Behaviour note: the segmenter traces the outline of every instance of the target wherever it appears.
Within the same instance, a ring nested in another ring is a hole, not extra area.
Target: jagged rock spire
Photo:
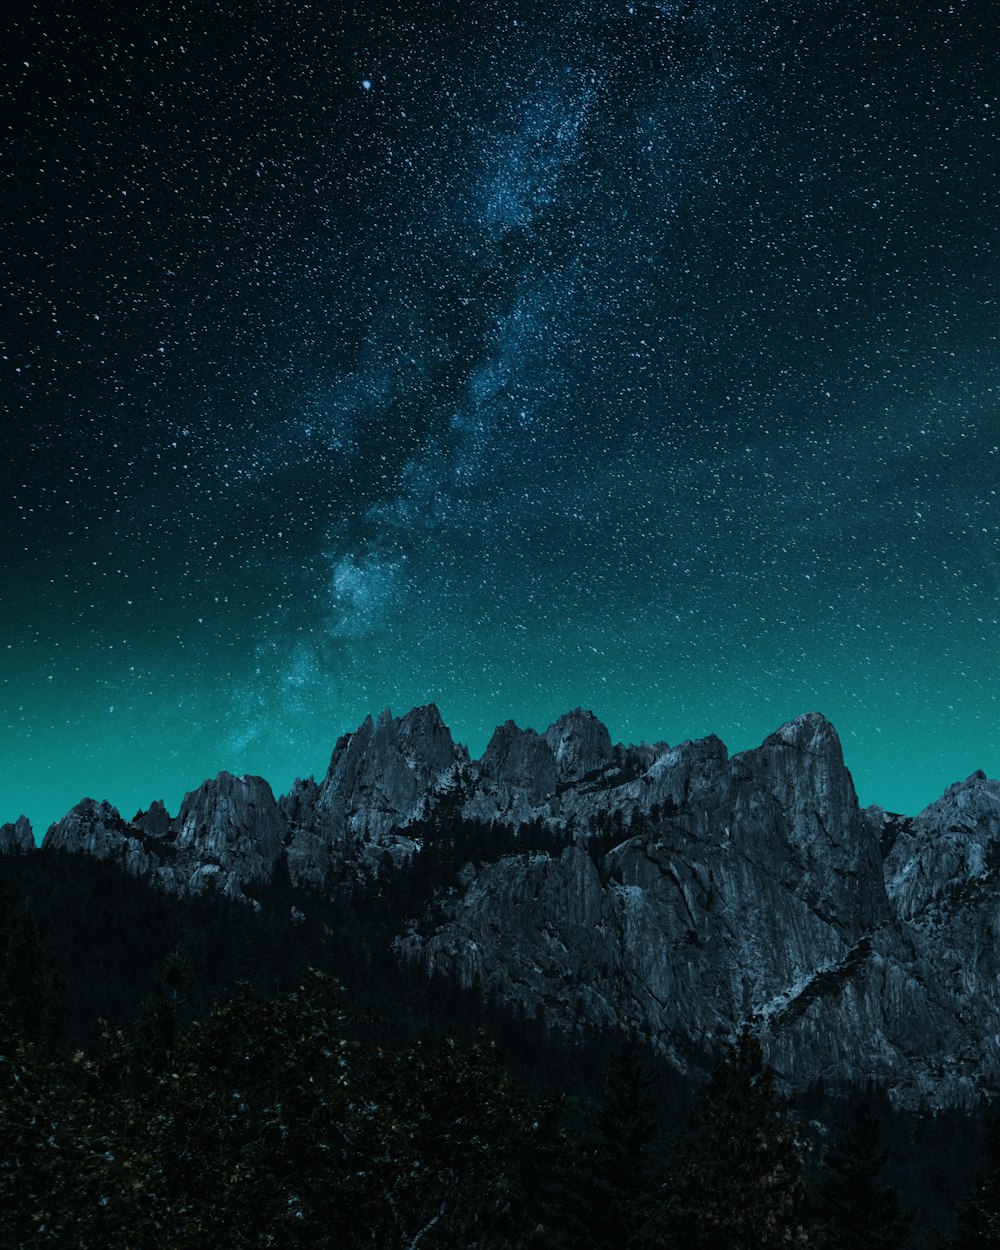
[[[35,845],[31,826],[26,816],[21,814],[15,822],[3,824],[0,828],[0,854],[22,854],[27,853],[35,849]]]

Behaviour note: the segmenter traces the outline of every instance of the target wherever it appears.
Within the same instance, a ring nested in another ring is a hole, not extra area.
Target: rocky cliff
[[[179,893],[214,889],[248,899],[284,859],[294,882],[329,891],[336,880],[410,872],[415,856],[435,839],[486,831],[496,852],[477,851],[429,909],[399,917],[397,947],[404,956],[470,985],[480,983],[560,1030],[599,1025],[640,1030],[683,1068],[694,1051],[711,1050],[748,1022],[762,1035],[772,1063],[792,1085],[822,1078],[835,1087],[877,1078],[904,1104],[959,1105],[1000,1091],[1000,786],[978,772],[913,818],[860,809],[835,729],[817,713],[783,725],[758,747],[731,757],[717,737],[677,745],[616,746],[595,716],[577,708],[540,734],[508,722],[496,730],[480,760],[472,761],[431,705],[395,718],[388,710],[338,740],[324,778],[300,780],[277,801],[264,779],[222,774],[186,795],[175,818],[158,802],[126,822],[111,805],[86,799],[47,831],[43,847],[108,858]],[[0,851],[29,850],[31,830],[23,820],[0,829]]]
[[[0,825],[0,854],[23,854],[34,850],[35,845],[30,823],[23,814],[14,822]]]

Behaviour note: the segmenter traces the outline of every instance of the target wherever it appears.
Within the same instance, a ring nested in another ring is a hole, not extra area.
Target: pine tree
[[[651,1150],[657,1134],[651,1076],[643,1061],[639,1039],[630,1033],[610,1067],[605,1096],[596,1121],[593,1195],[600,1213],[598,1224],[602,1244],[614,1250],[627,1250],[635,1245],[641,1223],[651,1162]]]
[[[650,1246],[677,1245],[689,1250],[782,1250],[807,1245],[809,1219],[806,1204],[801,1155],[785,1100],[776,1090],[773,1071],[765,1064],[759,1042],[745,1029],[732,1049],[717,1066],[694,1110],[690,1132],[677,1151],[664,1203],[651,1228]]]
[[[870,1097],[858,1093],[851,1102],[825,1159],[816,1190],[815,1213],[820,1225],[820,1244],[841,1250],[899,1250],[909,1226],[894,1189],[878,1180],[890,1151],[880,1144],[878,1123]]]
[[[46,939],[33,914],[26,906],[17,908],[12,905],[5,884],[0,881],[0,1007],[11,1025],[37,1042],[49,1045],[59,1028],[66,989],[64,981],[52,968]]]
[[[896,1191],[878,1179],[889,1152],[880,1142],[877,1121],[870,1098],[859,1095],[852,1101],[840,1130],[825,1158],[816,1193],[816,1214],[821,1227],[819,1245],[835,1250],[898,1250],[907,1231],[908,1221],[902,1213]]]
[[[998,1250],[1000,1246],[1000,1119],[991,1125],[986,1145],[983,1163],[974,1185],[960,1207],[954,1236],[950,1244],[951,1250]]]
[[[178,949],[167,956],[149,993],[140,1005],[134,1029],[135,1045],[144,1053],[146,1066],[151,1073],[172,1052],[181,1027],[189,1022],[190,1008],[193,996],[193,980],[189,958]]]
[[[657,1130],[652,1077],[642,1056],[641,1045],[636,1035],[626,1037],[608,1065],[606,1087],[590,1128],[576,1142],[566,1142],[562,1156],[552,1160],[553,1176],[546,1187],[545,1244],[557,1250],[633,1250],[641,1244],[640,1235],[644,1224]]]

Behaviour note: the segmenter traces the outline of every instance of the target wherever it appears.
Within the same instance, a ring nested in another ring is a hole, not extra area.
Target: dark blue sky
[[[434,701],[474,754],[507,716],[538,727],[583,703],[624,740],[719,735],[738,750],[801,711],[820,709],[837,724],[863,800],[914,811],[977,766],[998,776],[998,450],[997,249],[1000,87],[992,6],[971,4],[697,3],[252,5],[170,4],[114,10],[55,0],[7,16],[5,88],[2,541],[0,820],[25,811],[41,830],[86,792],[132,809],[162,795],[170,804],[218,768],[264,773],[277,787],[324,766],[335,736],[378,708]]]

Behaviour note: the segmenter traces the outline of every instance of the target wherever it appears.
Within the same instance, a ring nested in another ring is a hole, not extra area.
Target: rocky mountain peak
[[[133,826],[141,830],[145,836],[153,838],[165,838],[171,834],[172,819],[162,800],[155,800],[146,811],[139,811],[131,822]]]
[[[684,805],[695,805],[706,812],[719,809],[727,797],[729,785],[729,756],[725,744],[714,734],[704,738],[685,741],[658,754],[650,764],[644,780],[648,805],[678,807]]]
[[[843,834],[847,826],[853,824],[858,806],[852,778],[844,763],[840,740],[833,726],[820,713],[809,713],[785,724],[765,738],[761,746],[734,756],[731,761],[734,780],[751,777],[783,803],[789,803],[797,813],[806,814],[808,808],[820,820],[808,822],[811,833],[821,833],[820,824],[830,833]]]
[[[496,728],[482,756],[474,765],[474,791],[465,808],[466,817],[489,820],[501,817],[509,821],[525,822],[541,814],[548,815],[552,812],[557,780],[555,759],[549,743],[533,729],[520,729],[512,719]]]
[[[0,854],[21,854],[34,850],[35,845],[30,822],[22,813],[15,822],[3,824],[0,828]]]
[[[301,824],[309,821],[314,811],[319,792],[319,786],[312,777],[305,779],[297,777],[286,795],[281,796],[278,801],[278,806],[284,820],[291,824]]]
[[[849,932],[858,933],[884,920],[887,910],[879,836],[872,823],[862,815],[850,773],[845,766],[838,734],[827,719],[816,712],[797,717],[766,737],[761,746],[732,757],[734,821],[744,830],[755,830],[762,853],[768,857],[786,857],[790,851],[789,870],[798,876],[800,893],[822,914],[833,918]],[[772,830],[770,837],[763,837],[765,829]]]
[[[972,882],[986,880],[1000,852],[1000,782],[988,779],[980,769],[964,780],[949,787],[943,796],[907,822],[899,831],[885,863],[886,887],[901,916],[909,920],[917,916],[929,905],[946,899]]]
[[[325,843],[340,841],[348,831],[376,838],[388,835],[423,817],[437,794],[454,783],[458,770],[468,762],[468,751],[455,743],[436,706],[430,703],[396,719],[387,707],[373,723],[369,716],[355,733],[340,738],[316,800],[314,837]],[[293,857],[303,852],[300,846]]]
[[[340,756],[354,743],[355,747],[368,742],[373,736],[375,723],[370,713],[363,720],[356,730],[342,734],[337,740],[331,758],[331,769],[335,760]],[[388,708],[380,716],[386,716],[391,720],[391,712]]]
[[[450,731],[443,721],[436,704],[432,703],[425,706],[413,708],[397,721],[398,740],[403,754],[414,767],[426,769],[429,777],[438,776],[460,763],[469,761],[466,747],[455,744]]]
[[[224,771],[185,796],[174,826],[178,850],[192,851],[199,859],[226,866],[240,883],[268,878],[281,848],[284,827],[275,798],[267,781],[258,776],[238,776]]]
[[[84,798],[71,809],[66,815],[49,827],[42,842],[42,850],[60,850],[76,854],[86,854],[98,859],[114,859],[135,875],[144,875],[150,871],[152,863],[142,843],[140,831],[125,822],[116,808],[107,802]]]
[[[803,750],[821,754],[834,752],[842,759],[839,737],[832,723],[821,713],[813,711],[801,715],[785,723],[764,739],[762,746],[781,743]]]
[[[800,804],[813,804],[821,817],[841,824],[853,822],[857,799],[851,776],[845,765],[839,736],[831,723],[819,713],[812,712],[790,721],[765,738],[761,746],[738,757],[751,762],[752,770],[774,793],[798,794]]]
[[[222,773],[186,796],[175,820],[159,802],[127,824],[113,806],[86,798],[49,829],[43,846],[109,858],[179,894],[210,888],[246,899],[245,885],[269,877],[284,847],[291,879],[322,890],[337,880],[406,871],[421,840],[461,818],[515,830],[499,858],[470,862],[427,915],[400,916],[400,942],[411,957],[535,1012],[543,1008],[550,1027],[640,1027],[683,1067],[687,1053],[752,1019],[765,1041],[769,1058],[790,1081],[823,1077],[835,1087],[876,1077],[911,1104],[961,1105],[983,1090],[1000,1090],[1000,956],[1000,785],[977,770],[914,818],[873,807],[861,812],[834,726],[815,711],[785,723],[754,749],[731,756],[716,736],[668,745],[612,748],[608,731],[592,713],[577,708],[540,733],[508,721],[497,728],[478,762],[455,742],[434,705],[395,718],[389,709],[339,739],[322,783],[298,780],[278,803],[264,779]],[[30,849],[30,828],[24,819],[0,829],[0,850]]]
[[[558,718],[545,732],[544,738],[551,750],[554,758],[558,783],[564,785],[572,783],[589,774],[608,766],[612,760],[613,749],[608,729],[591,711],[578,708]]]
[[[477,763],[477,772],[480,778],[503,785],[521,788],[532,795],[536,802],[540,802],[555,792],[556,764],[549,742],[533,729],[520,729],[513,720],[508,720],[494,731],[483,755]]]
[[[50,826],[44,837],[42,845],[44,849],[61,849],[77,853],[87,853],[99,858],[106,857],[110,847],[118,842],[125,835],[127,827],[118,810],[105,800],[99,801],[86,797],[81,800],[62,818]]]

